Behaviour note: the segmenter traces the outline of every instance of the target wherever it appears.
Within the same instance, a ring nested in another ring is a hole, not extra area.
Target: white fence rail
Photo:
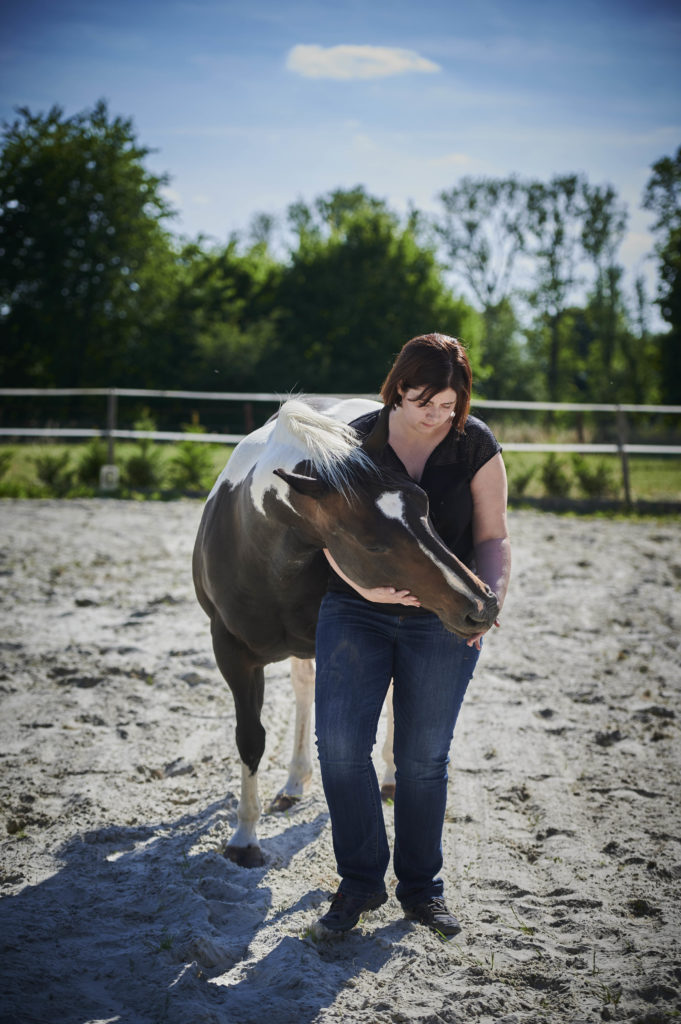
[[[236,444],[247,435],[241,434],[217,433],[198,433],[182,431],[148,431],[116,429],[110,432],[104,428],[0,428],[0,437],[91,438],[99,437],[125,440],[136,439],[146,439],[171,442],[182,441]],[[600,454],[618,454],[624,449],[628,454],[651,455],[681,455],[681,445],[627,444],[603,443],[503,442],[504,451],[527,452],[542,452]]]
[[[0,437],[105,438],[108,444],[108,463],[114,465],[114,440],[146,439],[171,442],[178,441],[237,444],[246,434],[130,430],[117,428],[118,398],[154,398],[202,401],[239,402],[244,406],[247,421],[252,420],[251,403],[279,403],[289,397],[285,394],[254,392],[216,392],[161,390],[128,388],[0,388],[0,397],[43,397],[98,396],[107,398],[107,424],[105,428],[48,427],[44,428],[0,427]],[[542,452],[596,454],[619,454],[621,461],[625,501],[631,503],[628,461],[628,455],[681,456],[681,445],[628,444],[628,414],[681,415],[681,406],[591,403],[528,402],[508,400],[473,399],[474,408],[543,412],[541,411],[610,414],[616,417],[617,442],[604,444],[533,442],[503,442],[504,450],[511,452]],[[377,399],[375,394],[333,396],[338,397]]]
[[[122,388],[75,388],[71,389],[55,388],[0,388],[0,396],[16,397],[27,396],[42,396],[46,397],[75,396],[129,397],[142,398],[149,397],[175,399],[188,399],[212,401],[257,402],[280,403],[290,396],[286,393],[182,391]],[[533,402],[474,398],[473,404],[480,408],[494,408],[510,410],[522,410],[574,412],[634,413],[669,414],[681,415],[681,405],[653,405],[585,403]],[[334,398],[364,398],[377,400],[377,394],[344,394],[334,393]]]

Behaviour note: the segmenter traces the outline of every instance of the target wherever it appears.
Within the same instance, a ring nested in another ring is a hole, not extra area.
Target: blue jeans
[[[480,653],[446,630],[434,613],[400,617],[349,596],[329,591],[321,604],[316,641],[316,731],[323,786],[331,818],[334,848],[342,892],[361,897],[383,891],[390,857],[378,782],[371,758],[378,721],[391,678],[394,682],[394,755],[396,768],[394,869],[398,882],[396,896],[405,908],[443,893],[441,838],[446,804],[449,750],[458,713]]]

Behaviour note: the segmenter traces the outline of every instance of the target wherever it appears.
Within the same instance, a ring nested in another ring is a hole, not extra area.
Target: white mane
[[[250,476],[250,494],[256,508],[265,515],[264,500],[267,492],[274,489],[285,504],[289,504],[289,486],[273,472],[279,468],[292,471],[299,462],[309,461],[320,479],[349,498],[354,492],[354,480],[358,471],[375,471],[374,464],[361,447],[357,433],[339,416],[352,418],[377,407],[377,403],[360,400],[339,400],[325,413],[318,412],[299,397],[285,401],[277,416],[243,439],[237,446],[208,496],[208,502],[216,495],[223,483],[235,486]]]
[[[374,468],[374,464],[361,447],[357,434],[349,425],[317,411],[299,399],[290,399],[281,406],[271,439],[275,444],[298,449],[301,458],[310,462],[321,479],[342,493],[349,494],[353,492],[353,475],[360,469],[369,470]]]

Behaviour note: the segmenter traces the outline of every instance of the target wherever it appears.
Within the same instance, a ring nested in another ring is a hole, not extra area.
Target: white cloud
[[[293,47],[287,55],[286,66],[289,70],[308,78],[327,78],[343,80],[379,78],[412,72],[433,73],[441,70],[438,65],[413,51],[404,49],[363,45],[340,45],[326,48],[321,46],[300,44]]]
[[[438,167],[464,167],[469,165],[474,161],[467,153],[453,152],[439,157],[430,158],[428,162],[431,166]]]

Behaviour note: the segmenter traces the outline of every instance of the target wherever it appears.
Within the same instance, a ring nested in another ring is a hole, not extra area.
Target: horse
[[[277,415],[239,442],[208,496],[197,533],[192,562],[196,598],[208,616],[216,662],[232,692],[236,715],[236,743],[242,767],[236,830],[224,850],[227,857],[243,867],[260,867],[265,861],[255,830],[261,812],[256,777],[265,746],[265,732],[260,719],[264,696],[264,667],[291,657],[291,679],[296,698],[295,742],[287,781],[270,808],[283,809],[300,799],[311,777],[310,722],[314,688],[315,631],[320,603],[327,587],[329,567],[322,549],[327,548],[343,572],[361,587],[392,586],[417,593],[423,607],[436,613],[447,629],[465,638],[492,626],[499,609],[493,592],[444,545],[429,521],[427,494],[409,477],[379,468],[374,458],[388,440],[387,416],[380,416],[373,431],[363,442],[349,423],[379,405],[366,399],[294,398],[284,402]]]

